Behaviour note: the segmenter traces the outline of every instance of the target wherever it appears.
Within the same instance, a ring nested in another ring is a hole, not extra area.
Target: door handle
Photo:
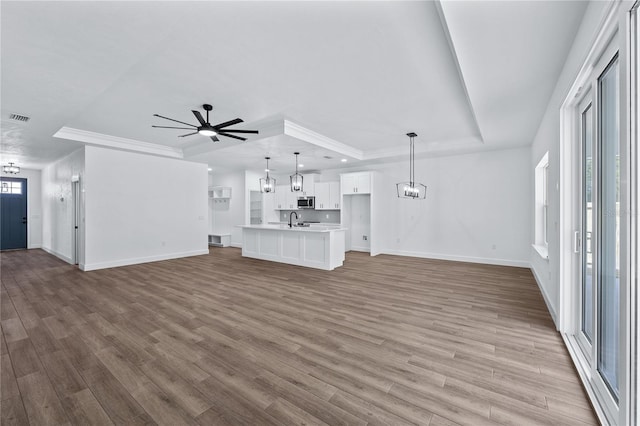
[[[574,234],[574,253],[580,253],[580,247],[581,243],[580,238],[580,231],[575,231]]]
[[[24,217],[22,219],[22,224],[27,224],[27,219],[28,218]]]

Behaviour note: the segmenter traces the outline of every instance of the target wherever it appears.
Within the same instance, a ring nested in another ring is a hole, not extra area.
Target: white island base
[[[246,257],[327,270],[332,270],[343,265],[345,257],[345,230],[341,228],[317,227],[296,227],[290,228],[286,225],[242,225],[243,230],[242,255]]]

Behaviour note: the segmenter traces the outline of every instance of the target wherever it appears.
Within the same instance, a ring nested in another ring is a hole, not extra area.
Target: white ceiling
[[[274,157],[272,169],[293,165],[293,151],[300,151],[306,167],[316,169],[341,167],[340,157],[353,162],[396,158],[408,152],[407,131],[415,131],[417,152],[451,152],[528,145],[532,140],[583,14],[585,2],[208,2],[1,2],[1,92],[2,162],[15,160],[20,166],[39,168],[86,143],[52,136],[65,127],[130,141],[134,150],[141,143],[182,152],[185,159],[207,162],[213,167],[263,169],[265,154]],[[244,128],[258,128],[262,133],[245,143],[226,140],[216,145],[201,135],[178,139],[183,131],[151,128],[151,124],[172,125],[152,115],[156,113],[195,124],[191,109],[199,109],[204,102],[213,104],[212,124],[239,117],[245,120]],[[11,112],[31,116],[29,123],[19,124],[6,120]],[[286,132],[287,121],[303,131]]]

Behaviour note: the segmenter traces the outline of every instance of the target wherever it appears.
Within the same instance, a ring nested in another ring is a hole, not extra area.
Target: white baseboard
[[[208,248],[203,250],[197,250],[185,252],[167,254],[152,256],[117,260],[80,265],[80,269],[87,271],[116,267],[146,263],[165,260],[209,254]]]
[[[70,264],[74,264],[71,258],[60,253],[47,247],[42,246],[41,249],[54,256]]]
[[[38,249],[42,248],[42,245],[40,244],[32,244],[34,245],[30,245],[26,248],[29,249]]]
[[[522,267],[529,268],[531,264],[527,261],[511,260],[506,259],[486,258],[451,255],[447,255],[431,253],[386,249],[381,251],[380,254],[385,254],[432,259],[465,262],[485,264],[498,265],[503,266]]]
[[[350,249],[350,251],[354,251],[370,253],[370,249],[366,247],[358,247],[352,246]]]
[[[533,266],[530,265],[530,269],[535,280],[542,295],[549,312],[555,325],[557,330],[559,331],[556,311],[551,303],[548,295],[542,284],[542,282],[540,278],[536,272]]]
[[[240,243],[232,243],[234,242],[230,243],[230,247],[238,248],[242,248],[242,244]]]

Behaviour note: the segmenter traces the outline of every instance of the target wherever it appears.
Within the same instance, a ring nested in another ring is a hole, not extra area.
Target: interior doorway
[[[0,250],[6,250],[27,249],[27,179],[17,178],[2,177],[0,181]]]
[[[72,243],[73,247],[72,252],[73,264],[78,265],[80,261],[80,220],[81,222],[80,208],[81,204],[80,199],[80,183],[79,176],[72,176],[72,198],[73,204]]]

